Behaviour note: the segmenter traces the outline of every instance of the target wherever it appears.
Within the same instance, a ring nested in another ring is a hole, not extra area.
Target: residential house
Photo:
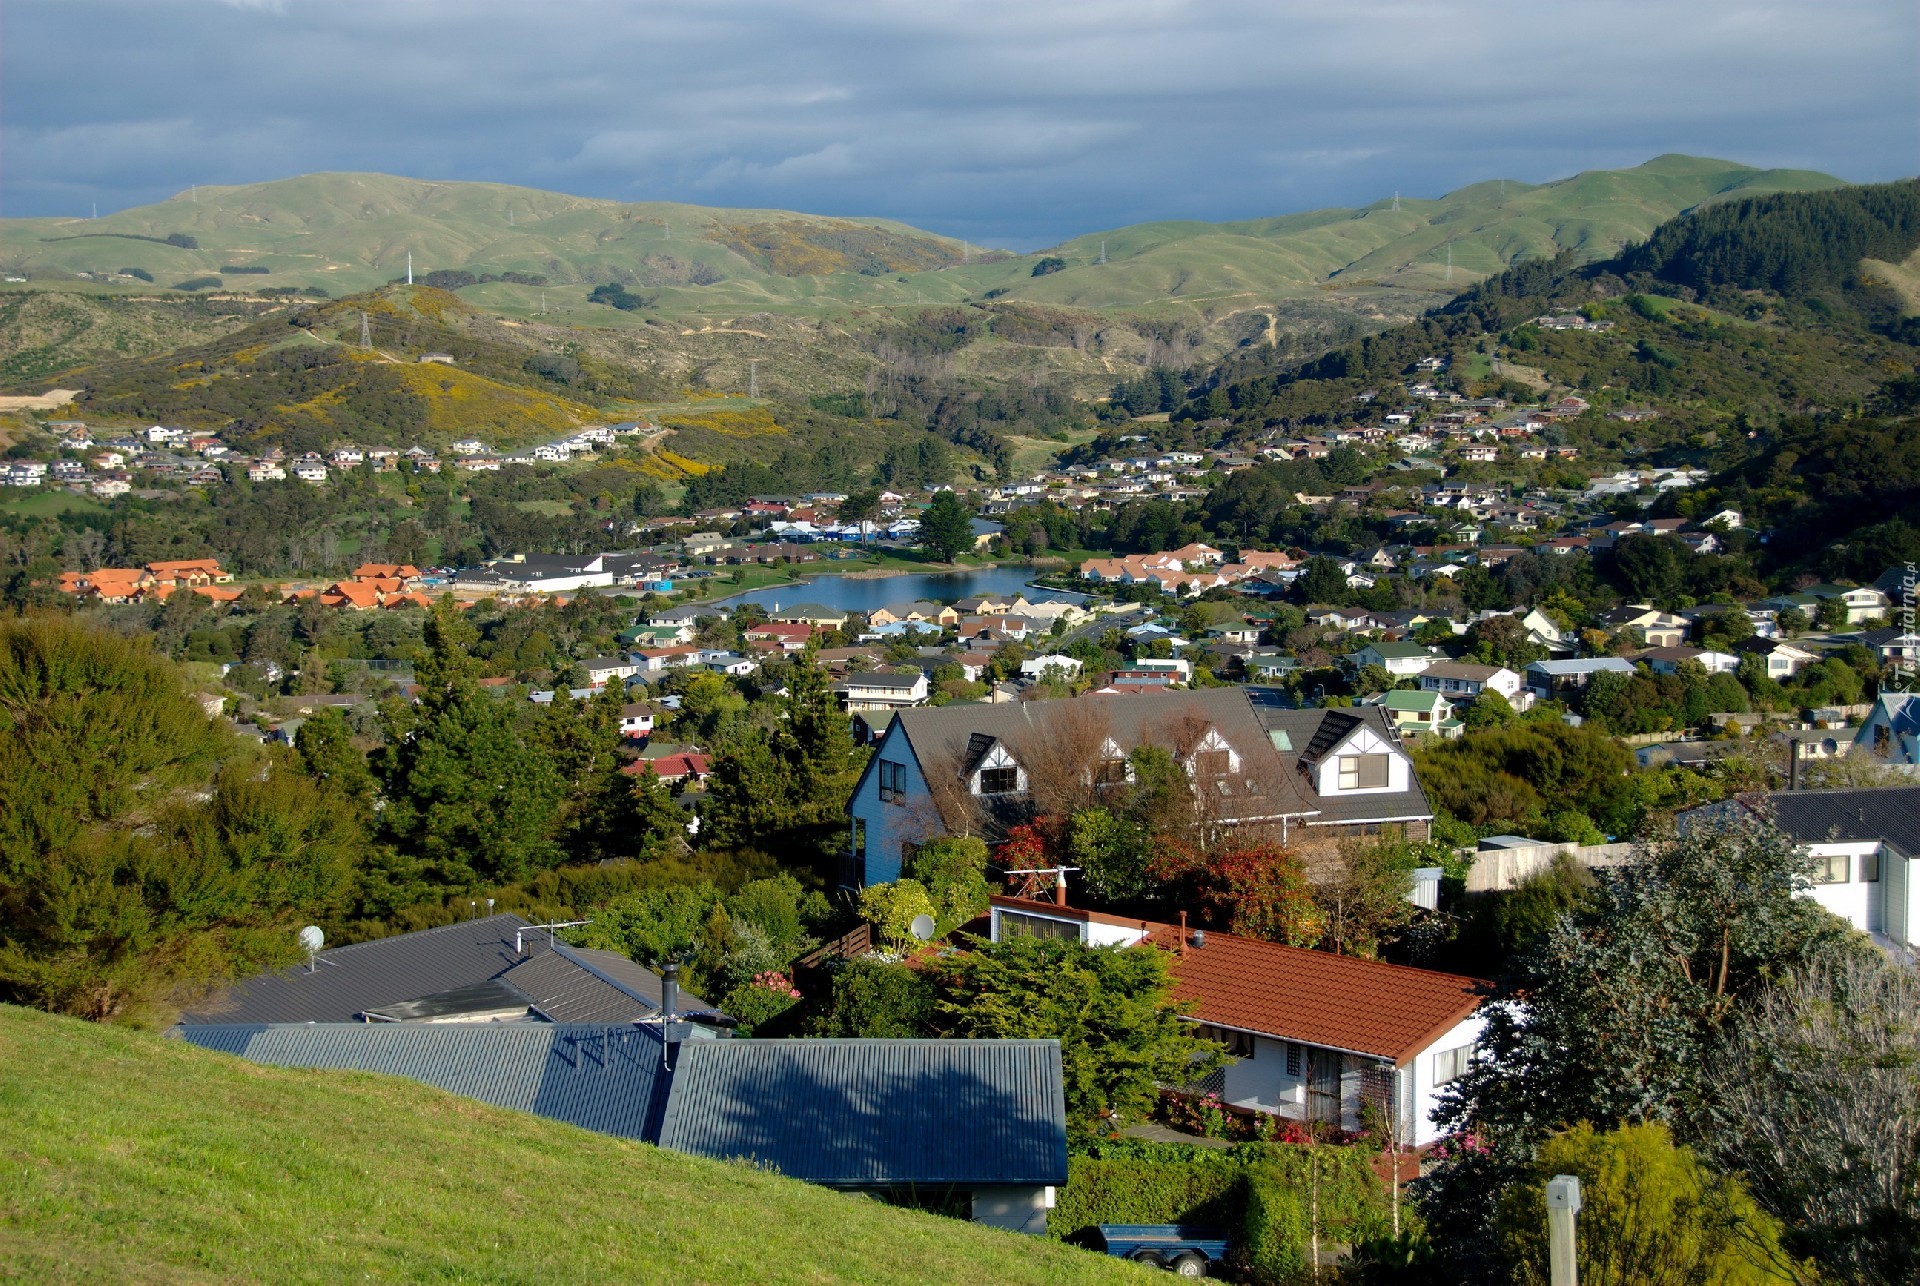
[[[1538,696],[1545,699],[1562,698],[1585,689],[1593,676],[1598,673],[1617,673],[1632,675],[1635,667],[1629,662],[1615,657],[1535,661],[1526,667],[1526,678],[1530,689]]]
[[[456,1094],[690,1155],[752,1163],[810,1182],[856,1192],[930,1191],[957,1202],[976,1222],[1039,1235],[1068,1170],[1060,1047],[1053,1040],[734,1040],[704,1003],[616,953],[572,948],[513,915],[489,917],[319,953],[314,965],[243,983],[182,1022],[175,1033],[190,1043],[270,1065],[405,1076]]]
[[[848,712],[906,709],[925,705],[931,694],[928,679],[924,672],[917,671],[910,673],[877,672],[851,673],[833,688]]]
[[[711,773],[710,757],[696,751],[680,751],[638,759],[624,766],[620,771],[629,776],[652,775],[669,784],[687,783],[696,786],[705,782]]]
[[[1371,642],[1344,657],[1342,661],[1354,671],[1370,666],[1377,666],[1398,677],[1417,676],[1443,659],[1438,653],[1422,645],[1408,642]]]
[[[1524,708],[1517,704],[1522,698],[1523,686],[1520,675],[1505,667],[1466,662],[1441,660],[1430,666],[1418,676],[1421,690],[1440,693],[1457,702],[1477,698],[1483,691],[1495,691],[1518,708]]]
[[[849,884],[892,882],[911,847],[946,833],[984,834],[994,841],[1035,814],[1034,774],[1078,773],[1093,785],[1129,781],[1131,750],[1150,744],[1167,750],[1198,785],[1209,828],[1266,827],[1284,842],[1318,843],[1349,835],[1397,833],[1425,839],[1433,815],[1391,722],[1380,709],[1285,709],[1267,689],[1225,688],[1195,691],[1175,690],[998,705],[961,705],[899,711],[877,746],[849,801],[852,867]]]
[[[1235,1060],[1202,1086],[1233,1107],[1357,1131],[1367,1104],[1384,1113],[1402,1143],[1423,1149],[1445,1136],[1438,1105],[1441,1091],[1470,1067],[1483,1024],[1484,983],[1472,978],[1293,947],[1217,932],[1127,919],[1042,901],[996,896],[990,906],[993,940],[1022,935],[1076,938],[1089,944],[1169,951],[1174,995],[1202,1034],[1222,1045]]]
[[[1391,690],[1366,699],[1361,704],[1376,706],[1387,712],[1401,736],[1406,739],[1416,739],[1423,736],[1457,737],[1463,730],[1463,725],[1454,716],[1454,706],[1442,693],[1431,690]]]
[[[1762,638],[1756,635],[1743,639],[1732,645],[1732,650],[1741,657],[1756,656],[1763,662],[1768,677],[1777,680],[1791,678],[1819,660],[1818,654],[1780,639]]]
[[[1909,669],[1915,668],[1914,663],[1920,661],[1920,633],[1895,626],[1859,632],[1855,637],[1860,643],[1870,649],[1885,663],[1907,663]]]
[[[1882,692],[1862,724],[1853,742],[1853,754],[1869,754],[1876,760],[1892,766],[1920,767],[1920,694]]]
[[[635,740],[644,740],[650,737],[655,727],[656,713],[649,704],[642,702],[628,704],[622,707],[620,723],[620,733],[622,737]]]
[[[629,656],[603,656],[591,658],[580,663],[592,688],[601,688],[614,681],[623,681],[641,672],[640,662]]]
[[[1727,818],[1742,813],[1775,826],[1804,846],[1815,863],[1811,884],[1803,894],[1886,946],[1911,953],[1920,942],[1920,785],[1872,789],[1801,790],[1752,793],[1684,812],[1679,819],[1682,828],[1723,826]]]
[[[1676,646],[1686,641],[1690,623],[1685,617],[1661,611],[1647,604],[1638,604],[1619,609],[1606,615],[1602,621],[1609,631],[1627,630],[1645,647],[1660,648]]]
[[[745,644],[766,646],[790,654],[803,652],[813,633],[813,626],[798,622],[770,622],[745,630],[742,635]]]
[[[776,622],[808,624],[822,630],[841,630],[847,625],[849,618],[846,611],[816,604],[800,603],[782,609],[777,603],[767,613],[769,620]]]

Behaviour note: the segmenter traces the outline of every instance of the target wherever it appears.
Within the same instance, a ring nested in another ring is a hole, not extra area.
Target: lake
[[[876,578],[833,575],[810,577],[800,583],[752,591],[719,600],[729,606],[752,602],[772,610],[808,602],[840,610],[866,613],[885,605],[922,600],[949,602],[968,597],[991,596],[1009,598],[1022,593],[1032,602],[1055,600],[1078,601],[1084,596],[1053,590],[1032,590],[1026,585],[1036,573],[1033,567],[1015,565],[963,572],[935,574],[907,574]]]

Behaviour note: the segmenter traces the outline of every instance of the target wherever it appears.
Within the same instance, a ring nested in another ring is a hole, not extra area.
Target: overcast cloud
[[[982,243],[1032,249],[1084,231],[1156,218],[1237,218],[1372,200],[1395,191],[1428,196],[1494,176],[1535,182],[1675,151],[1826,171],[1862,182],[1920,169],[1920,6],[1906,0],[1013,0],[9,0],[0,14],[0,215],[76,214],[142,204],[197,184],[250,182],[321,170],[373,170],[425,178],[493,180],[606,197],[888,216]]]

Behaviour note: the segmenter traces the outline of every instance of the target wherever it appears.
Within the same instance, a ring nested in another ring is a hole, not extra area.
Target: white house
[[[1439,654],[1419,644],[1399,642],[1371,642],[1343,658],[1356,671],[1370,665],[1381,667],[1396,676],[1416,676],[1425,672],[1428,668],[1444,659]]]
[[[593,688],[604,687],[608,682],[629,678],[639,673],[641,667],[634,659],[624,656],[593,657],[580,664]]]
[[[1522,698],[1522,681],[1520,675],[1505,667],[1466,662],[1440,661],[1430,666],[1419,675],[1421,690],[1441,693],[1455,700],[1471,700],[1485,691],[1495,691],[1513,704]]]
[[[1873,937],[1883,946],[1908,954],[1920,944],[1920,785],[1889,788],[1779,791],[1744,795],[1681,814],[1681,828],[1722,824],[1729,815],[1741,812],[1768,821],[1803,845],[1815,861],[1813,883],[1802,894]]]
[[[1385,1111],[1402,1143],[1419,1148],[1444,1136],[1437,1115],[1439,1093],[1470,1066],[1483,1026],[1481,983],[1473,978],[1296,948],[1220,933],[1127,919],[1044,901],[994,896],[991,911],[993,940],[1022,935],[1075,938],[1089,944],[1170,951],[1174,993],[1203,1035],[1223,1045],[1234,1061],[1202,1086],[1234,1107],[1353,1130],[1359,1127],[1364,1103]]]
[[[1046,678],[1049,671],[1056,671],[1060,677],[1070,680],[1078,676],[1083,667],[1082,662],[1073,657],[1061,654],[1048,654],[1029,658],[1023,661],[1020,668],[1023,677],[1038,680]]]
[[[623,706],[621,714],[620,731],[622,736],[631,739],[644,739],[650,737],[655,725],[655,714],[653,708],[645,703],[631,703]]]
[[[886,672],[854,673],[835,686],[834,691],[849,712],[910,708],[924,705],[930,697],[929,680],[924,672],[916,671],[909,674]]]

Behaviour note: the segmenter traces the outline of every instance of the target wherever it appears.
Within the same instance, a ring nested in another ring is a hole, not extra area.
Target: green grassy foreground
[[[412,1082],[367,1074],[306,1072],[263,1067],[151,1035],[0,1006],[0,1276],[63,1281],[317,1280],[791,1282],[1095,1282],[1144,1280],[1133,1267],[1053,1243],[881,1205],[741,1166],[694,1159],[466,1100]]]

